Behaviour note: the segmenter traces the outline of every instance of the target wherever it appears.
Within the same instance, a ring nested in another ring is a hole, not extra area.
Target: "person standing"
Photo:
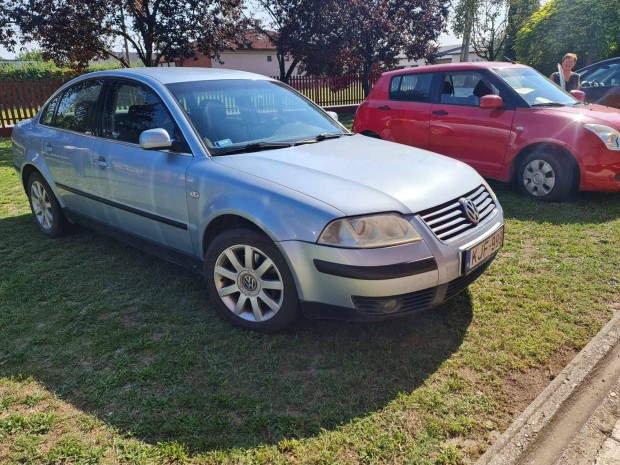
[[[581,85],[580,82],[580,75],[572,71],[577,61],[577,55],[573,53],[568,53],[563,56],[562,65],[558,65],[558,72],[554,72],[550,77],[551,80],[558,85],[563,86],[568,93],[572,90],[579,90]]]

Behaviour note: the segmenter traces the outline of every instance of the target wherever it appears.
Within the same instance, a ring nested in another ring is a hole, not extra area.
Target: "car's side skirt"
[[[176,249],[144,238],[112,226],[93,218],[65,208],[65,213],[70,221],[84,226],[126,243],[134,247],[152,254],[188,269],[195,269],[202,273],[204,261],[195,256]]]

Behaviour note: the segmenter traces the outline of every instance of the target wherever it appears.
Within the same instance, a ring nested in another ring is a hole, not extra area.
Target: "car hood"
[[[214,157],[215,162],[287,187],[319,200],[341,211],[347,216],[376,212],[396,211],[406,214],[420,211],[454,199],[479,186],[484,181],[473,169],[461,162],[427,151],[358,135],[353,135],[316,143],[281,149],[243,154]]]
[[[586,118],[587,119],[592,118],[598,120],[596,123],[610,125],[620,130],[620,110],[618,109],[606,106],[594,104],[590,104],[588,105],[582,105],[562,107],[549,107],[544,108],[545,113],[562,114],[576,121]],[[585,120],[582,122],[590,122]]]

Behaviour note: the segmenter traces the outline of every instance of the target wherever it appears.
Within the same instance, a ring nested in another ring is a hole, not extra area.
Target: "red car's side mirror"
[[[575,97],[578,101],[583,102],[585,101],[586,95],[583,91],[579,90],[571,90],[570,93],[573,97]]]
[[[503,100],[500,96],[496,95],[486,95],[480,98],[479,108],[483,109],[490,109],[490,110],[503,108]]]

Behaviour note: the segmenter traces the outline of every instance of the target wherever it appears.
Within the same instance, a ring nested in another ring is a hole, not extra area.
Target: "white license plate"
[[[497,231],[487,238],[464,251],[463,252],[464,274],[468,273],[475,268],[483,263],[498,250],[500,249],[503,243],[504,235],[504,227],[502,226]]]

